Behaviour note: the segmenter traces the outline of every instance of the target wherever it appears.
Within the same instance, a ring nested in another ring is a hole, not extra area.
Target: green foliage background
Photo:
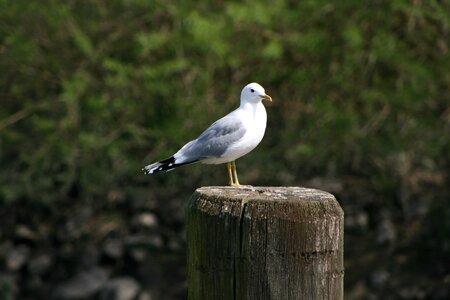
[[[213,121],[236,107],[241,87],[252,81],[260,82],[275,101],[267,107],[269,117],[266,137],[256,151],[237,162],[242,182],[257,185],[307,185],[332,190],[350,215],[355,211],[364,211],[370,220],[367,230],[375,229],[380,212],[388,212],[397,228],[401,252],[412,256],[428,253],[436,259],[450,255],[450,154],[450,1],[299,1],[146,1],[142,0],[84,1],[0,1],[0,205],[29,201],[51,205],[68,199],[90,205],[121,194],[126,199],[153,198],[180,210],[188,196],[199,185],[226,185],[226,170],[220,166],[190,166],[161,176],[145,177],[139,173],[143,165],[169,156]],[[444,272],[428,272],[442,279],[450,271],[447,267]],[[346,243],[346,251],[358,255],[352,244]],[[361,232],[348,237],[356,242]],[[354,267],[346,272],[350,281]]]

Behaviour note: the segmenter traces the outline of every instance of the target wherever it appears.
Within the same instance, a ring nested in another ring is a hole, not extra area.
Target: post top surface
[[[300,199],[303,200],[321,201],[333,200],[335,199],[333,195],[327,192],[316,189],[300,187],[273,187],[251,186],[234,187],[232,186],[211,186],[207,187],[202,187],[197,189],[196,192],[209,196],[224,197],[230,200],[240,201],[247,198],[270,201],[276,200],[285,201],[295,201]]]

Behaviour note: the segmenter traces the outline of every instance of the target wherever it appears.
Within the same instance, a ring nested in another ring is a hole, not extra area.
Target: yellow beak
[[[263,96],[262,95],[263,100],[266,100],[272,102],[272,100],[271,96],[270,96],[266,94]]]

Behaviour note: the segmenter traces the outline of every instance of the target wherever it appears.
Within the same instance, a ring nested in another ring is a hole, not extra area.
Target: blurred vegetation
[[[306,185],[327,189],[337,195],[348,217],[362,215],[368,220],[362,232],[348,231],[346,249],[348,291],[364,274],[356,275],[364,261],[358,261],[360,246],[351,245],[365,239],[367,248],[382,254],[385,248],[411,258],[420,276],[435,278],[438,285],[450,282],[449,266],[437,270],[432,266],[450,255],[450,2],[437,0],[359,1],[234,1],[147,1],[143,0],[81,1],[0,1],[0,205],[7,207],[23,202],[51,206],[68,200],[93,206],[116,197],[155,199],[174,210],[182,209],[183,203],[197,186],[226,184],[226,169],[220,166],[191,166],[166,174],[148,177],[139,174],[143,165],[168,156],[214,121],[237,106],[241,88],[250,81],[260,82],[275,100],[268,108],[268,128],[262,145],[237,163],[242,182],[257,185]],[[386,217],[394,226],[397,238],[388,246],[380,245],[374,250],[370,235]],[[400,268],[403,273],[411,272],[406,265]]]

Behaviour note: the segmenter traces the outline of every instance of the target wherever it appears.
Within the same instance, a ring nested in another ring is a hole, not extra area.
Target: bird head
[[[265,93],[265,91],[263,87],[257,83],[250,83],[244,87],[241,93],[241,103],[243,102],[247,102],[256,103],[261,101],[264,100],[272,101],[271,97]]]

